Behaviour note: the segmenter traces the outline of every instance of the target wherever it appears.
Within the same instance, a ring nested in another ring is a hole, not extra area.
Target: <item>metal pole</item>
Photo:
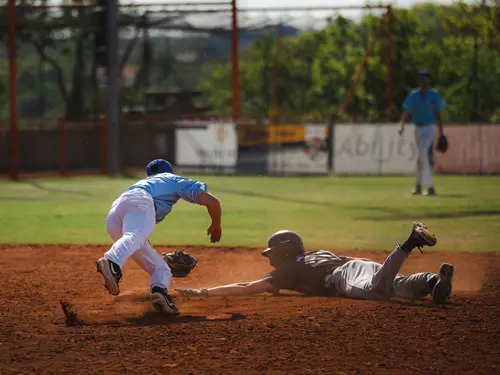
[[[146,92],[149,91],[150,87],[151,58],[152,52],[149,34],[148,21],[148,12],[145,12],[144,17],[143,40],[143,67],[144,79],[143,86]]]
[[[281,35],[281,19],[276,27],[275,34],[275,56],[273,70],[273,77],[271,85],[272,87],[271,99],[270,114],[270,119],[273,124],[278,124],[278,81],[280,57]]]
[[[237,7],[236,0],[232,0],[232,48],[231,52],[232,68],[232,117],[234,122],[238,121],[240,114],[240,106],[239,83],[239,47],[238,24],[238,11]]]
[[[8,7],[8,17],[9,21],[8,38],[9,70],[9,109],[10,129],[9,133],[10,139],[10,155],[9,159],[10,163],[10,178],[14,180],[19,180],[19,143],[18,124],[17,101],[17,82],[16,47],[16,9],[15,0],[9,0]]]
[[[108,95],[108,117],[109,167],[109,176],[116,176],[119,171],[119,128],[120,106],[120,89],[119,80],[120,70],[118,64],[118,40],[117,17],[118,8],[117,5],[117,0],[108,0],[107,27],[107,47],[108,67],[107,71]]]
[[[381,20],[379,26],[373,35],[372,39],[371,39],[364,57],[363,60],[359,66],[353,84],[348,91],[347,96],[340,111],[342,113],[347,114],[347,109],[350,102],[354,96],[356,90],[358,85],[369,59],[371,56],[376,43],[380,35],[383,26],[386,21],[387,13]]]
[[[392,6],[388,6],[387,10],[388,24],[388,80],[387,91],[388,111],[387,118],[388,122],[392,122],[393,108],[393,57],[394,53],[393,32],[393,17]]]

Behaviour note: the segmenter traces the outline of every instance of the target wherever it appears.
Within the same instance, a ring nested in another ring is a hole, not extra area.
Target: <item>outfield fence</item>
[[[397,123],[363,124],[313,124],[259,125],[210,122],[205,121],[171,122],[149,124],[142,120],[123,122],[120,134],[120,160],[122,169],[141,168],[152,158],[164,158],[172,161],[178,169],[187,172],[235,174],[290,175],[326,175],[331,173],[355,175],[390,175],[414,173],[417,157],[417,151],[412,126],[408,126],[403,136],[399,137]],[[35,172],[56,171],[64,175],[84,170],[107,174],[108,146],[107,136],[108,132],[106,118],[93,122],[72,122],[60,119],[53,128],[45,130],[24,130],[19,132],[21,172]],[[443,174],[495,174],[500,172],[500,124],[447,124],[444,131],[450,142],[449,150],[445,154],[434,152],[434,171]],[[8,132],[3,130],[0,134],[0,175],[8,172]]]

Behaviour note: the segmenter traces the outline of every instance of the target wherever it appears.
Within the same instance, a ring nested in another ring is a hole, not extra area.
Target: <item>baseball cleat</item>
[[[119,266],[115,263],[111,261],[104,258],[100,258],[96,263],[97,267],[97,272],[101,273],[104,278],[105,286],[109,293],[116,296],[120,294],[119,283],[122,278],[122,274]]]
[[[156,286],[152,288],[152,303],[154,308],[159,312],[168,315],[179,315],[180,313],[172,301],[172,297],[168,295],[167,290]]]
[[[412,227],[412,231],[410,237],[414,245],[422,252],[421,249],[424,246],[433,246],[437,244],[437,239],[435,235],[429,230],[425,224],[420,222],[414,221]]]
[[[449,298],[451,294],[452,290],[452,281],[454,273],[454,267],[449,264],[445,263],[441,265],[440,270],[438,276],[438,280],[435,285],[433,289],[432,294],[433,299],[436,304],[442,304],[446,302]]]
[[[435,188],[434,187],[430,187],[425,191],[424,195],[427,196],[435,196],[436,194]]]
[[[414,195],[418,195],[422,194],[422,192],[421,185],[416,185],[414,189],[410,192]]]

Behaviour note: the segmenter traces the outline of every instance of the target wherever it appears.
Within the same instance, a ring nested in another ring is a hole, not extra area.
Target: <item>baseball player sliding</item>
[[[176,288],[180,295],[190,297],[228,296],[247,295],[268,292],[276,294],[282,289],[295,291],[309,295],[326,296],[339,296],[369,300],[383,300],[395,297],[410,299],[418,299],[430,294],[438,305],[446,302],[451,294],[454,269],[451,264],[442,264],[438,274],[426,272],[405,276],[399,272],[405,261],[415,248],[420,249],[424,246],[433,246],[438,242],[436,238],[423,223],[414,221],[410,236],[402,245],[398,244],[395,249],[381,265],[368,259],[359,259],[336,255],[328,251],[319,251],[305,252],[302,239],[297,233],[287,230],[277,232],[270,237],[267,249],[261,254],[268,258],[274,270],[259,280],[215,287],[207,289],[203,288],[194,289]]]
[[[222,233],[221,222],[221,206],[219,200],[207,191],[206,183],[188,179],[174,174],[173,168],[167,160],[157,159],[149,163],[146,168],[147,177],[137,182],[131,186],[114,201],[106,219],[107,232],[114,242],[111,248],[96,263],[98,272],[103,275],[105,288],[114,296],[120,293],[119,284],[122,278],[122,268],[130,257],[150,275],[150,285],[152,296],[152,303],[157,311],[171,315],[178,315],[179,312],[168,293],[172,278],[172,272],[169,266],[169,260],[179,260],[183,263],[185,253],[177,252],[162,257],[157,253],[148,240],[157,224],[163,220],[171,211],[174,204],[180,199],[206,207],[212,221],[207,231],[212,243],[219,242]]]

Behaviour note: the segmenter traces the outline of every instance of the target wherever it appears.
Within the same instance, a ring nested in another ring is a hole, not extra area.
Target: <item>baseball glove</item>
[[[444,135],[440,135],[437,141],[437,143],[435,149],[440,152],[443,153],[444,153],[447,151],[448,147],[448,142],[447,137],[443,134]]]
[[[195,267],[198,261],[198,260],[187,253],[183,251],[177,251],[177,250],[171,253],[161,253],[160,255],[164,261],[168,264],[171,270],[173,277],[182,278],[186,277]]]

